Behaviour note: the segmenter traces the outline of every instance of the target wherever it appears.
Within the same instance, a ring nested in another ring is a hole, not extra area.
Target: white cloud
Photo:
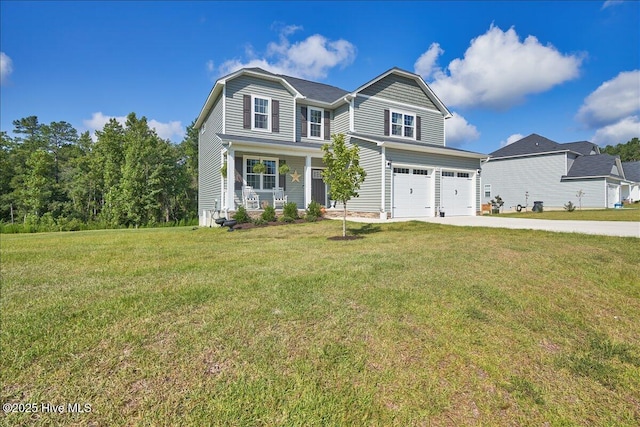
[[[356,55],[356,49],[353,44],[343,39],[332,41],[319,34],[312,35],[301,41],[291,43],[288,37],[302,28],[298,26],[286,26],[280,32],[278,41],[268,43],[265,55],[257,55],[250,44],[245,50],[246,60],[234,59],[225,61],[219,68],[221,76],[245,67],[259,67],[277,74],[282,74],[311,79],[321,79],[325,77],[330,69],[337,66],[343,67],[352,63]]]
[[[605,82],[589,95],[585,99],[583,104],[580,108],[576,117],[589,127],[594,128],[611,124],[624,118],[640,112],[640,69],[628,72],[621,72],[614,78]]]
[[[640,121],[638,116],[634,115],[634,116],[627,117],[613,124],[608,125],[598,129],[592,138],[592,142],[602,146],[607,145],[614,145],[622,143],[625,143],[635,137],[640,137]]]
[[[503,147],[511,144],[525,137],[524,136],[524,135],[517,133],[509,136],[505,141],[501,141],[500,143],[500,147]]]
[[[601,8],[601,10],[603,10],[609,7],[619,5],[623,3],[623,0],[608,0],[606,1],[605,1]]]
[[[8,78],[13,71],[13,62],[11,58],[3,52],[0,52],[0,85],[6,84]]]
[[[542,45],[536,37],[529,35],[522,42],[513,27],[505,32],[492,24],[487,32],[472,40],[462,59],[456,57],[443,72],[435,69],[434,80],[430,85],[438,95],[448,105],[463,107],[489,107],[497,109],[505,109],[522,102],[527,95],[543,92],[559,84],[577,77],[583,59],[581,55],[564,55],[551,45]],[[434,64],[438,55],[443,51],[435,48],[433,44],[426,53],[428,61]]]
[[[432,43],[427,51],[422,54],[415,63],[414,66],[415,73],[420,75],[426,79],[430,77],[436,71],[440,72],[441,70],[436,66],[437,62],[437,58],[445,52],[443,51],[438,43]]]
[[[452,113],[452,117],[446,120],[445,121],[445,126],[446,142],[447,146],[458,146],[462,144],[479,138],[480,134],[476,127],[473,125],[468,123],[466,119],[462,116],[454,113]]]
[[[208,60],[206,63],[206,67],[208,72],[210,72],[210,73],[214,71],[214,61],[212,60]]]
[[[175,142],[174,137],[180,139],[185,136],[185,131],[180,121],[171,121],[167,123],[163,123],[153,119],[148,120],[148,126],[156,131],[158,136],[163,139],[170,139]],[[96,129],[101,131],[110,119],[114,119],[123,126],[125,126],[127,120],[127,116],[109,116],[105,115],[101,112],[92,113],[92,118],[83,120],[83,124],[90,132],[94,141],[96,138],[95,133]]]
[[[185,130],[182,126],[181,121],[170,121],[167,123],[163,123],[152,119],[148,121],[149,127],[156,130],[156,132],[160,138],[174,140],[174,136],[179,139],[183,138],[185,134]]]

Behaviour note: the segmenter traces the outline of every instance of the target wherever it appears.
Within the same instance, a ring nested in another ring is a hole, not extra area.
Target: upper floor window
[[[323,139],[323,122],[322,124],[323,116],[323,110],[309,107],[309,117],[308,124],[309,128],[308,133],[309,137]]]
[[[391,135],[396,136],[410,138],[414,139],[415,135],[415,115],[396,111],[391,111]]]
[[[264,98],[256,96],[253,96],[252,103],[253,107],[252,124],[252,129],[265,130],[270,130],[269,110],[270,102],[270,98]]]

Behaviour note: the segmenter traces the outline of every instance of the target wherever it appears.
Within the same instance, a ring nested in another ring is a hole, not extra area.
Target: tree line
[[[608,145],[600,152],[612,155],[619,156],[621,161],[624,162],[640,161],[640,138],[635,137],[623,144],[618,144],[614,146]]]
[[[13,121],[13,138],[5,132],[0,132],[0,221],[3,231],[42,231],[151,226],[169,224],[188,224],[197,220],[197,203],[198,137],[192,123],[187,129],[186,137],[179,144],[160,138],[144,117],[139,118],[131,112],[123,125],[113,118],[96,135],[95,142],[87,131],[81,134],[67,122],[40,123],[35,115]]]

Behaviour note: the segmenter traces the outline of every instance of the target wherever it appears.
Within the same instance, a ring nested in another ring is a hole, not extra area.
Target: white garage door
[[[433,211],[432,183],[431,185],[432,175],[431,170],[416,168],[409,168],[395,167],[393,170],[393,218],[425,217],[434,215]]]
[[[473,204],[473,180],[470,173],[468,172],[442,171],[441,178],[441,201],[440,208],[444,211],[446,216],[456,216],[475,215]]]

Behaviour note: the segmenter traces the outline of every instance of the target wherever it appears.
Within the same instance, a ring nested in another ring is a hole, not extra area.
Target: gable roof
[[[626,179],[636,182],[640,183],[640,161],[636,161],[634,162],[621,162],[622,166]]]
[[[452,117],[452,114],[444,104],[422,78],[422,77],[414,73],[401,69],[397,67],[393,67],[370,81],[364,84],[350,94],[354,96],[368,87],[390,75],[394,74],[414,80],[443,115],[444,115],[445,119]]]
[[[607,177],[624,178],[624,171],[621,170],[621,165],[618,157],[607,154],[599,154],[597,155],[586,155],[576,158],[566,176],[568,178],[599,177]],[[614,173],[614,168],[616,168],[617,173]]]
[[[580,141],[576,142],[560,144],[561,146],[570,150],[571,151],[576,152],[583,155],[590,155],[594,152],[596,154],[600,154],[599,146],[597,144],[587,141]]]
[[[294,77],[283,75],[279,75],[299,91],[305,98],[318,101],[329,104],[334,103],[347,95],[349,92],[340,88],[326,84],[314,82]]]

